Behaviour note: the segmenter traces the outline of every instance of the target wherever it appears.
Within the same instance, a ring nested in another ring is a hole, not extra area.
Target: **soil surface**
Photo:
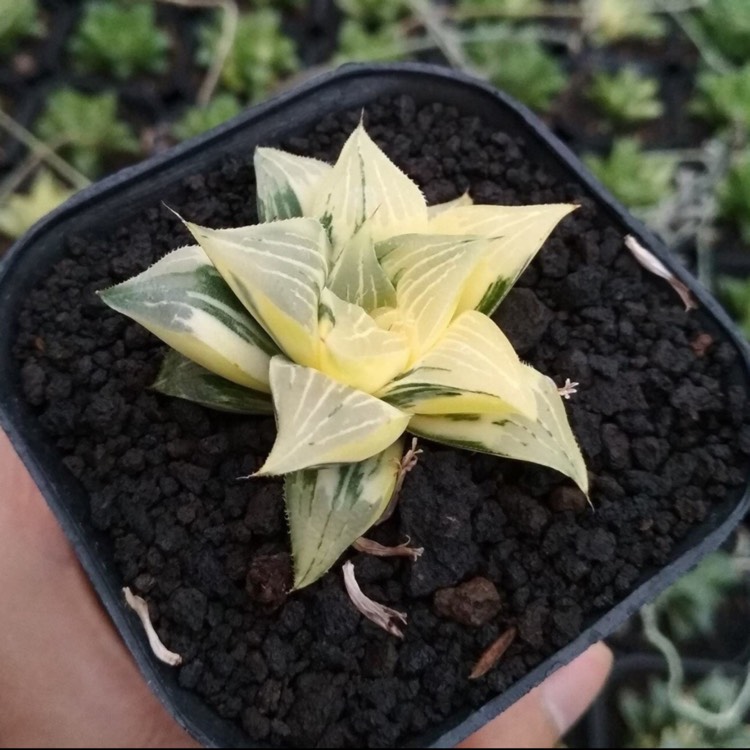
[[[371,105],[365,116],[370,134],[423,189],[430,202],[445,201],[469,189],[476,203],[579,202],[582,207],[562,223],[495,316],[524,358],[562,384],[568,377],[582,385],[566,405],[592,475],[592,510],[569,481],[548,469],[423,443],[425,453],[405,484],[397,514],[371,536],[394,544],[408,537],[426,550],[419,562],[350,555],[365,593],[408,613],[409,623],[403,642],[384,633],[360,616],[346,598],[339,566],[315,585],[285,598],[279,587],[290,569],[280,480],[237,481],[259,467],[274,439],[274,420],[225,415],[148,391],[165,348],[139,326],[104,307],[93,292],[137,273],[188,238],[169,211],[157,204],[103,238],[69,237],[69,254],[31,295],[21,314],[17,351],[25,394],[66,463],[91,495],[91,522],[111,537],[123,583],[147,598],[163,642],[186,658],[178,682],[200,694],[220,715],[236,720],[254,740],[270,745],[395,746],[413,739],[459,712],[481,705],[577,636],[587,624],[629,593],[639,578],[665,563],[679,540],[743,483],[750,447],[744,388],[728,380],[736,354],[697,313],[685,313],[672,289],[638,267],[624,247],[622,237],[575,184],[562,184],[539,167],[523,142],[438,104],[419,108],[406,97]],[[188,177],[165,199],[185,217],[214,227],[256,222],[251,154],[246,160],[227,158],[215,172]],[[293,151],[332,160],[361,115],[359,111],[327,118],[308,136],[282,144]],[[475,682],[466,679],[485,648],[513,625],[519,634],[497,667]]]

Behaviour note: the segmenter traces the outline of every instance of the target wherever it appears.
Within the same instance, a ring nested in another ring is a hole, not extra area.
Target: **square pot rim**
[[[397,63],[389,64],[350,64],[315,78],[257,106],[251,107],[221,126],[132,167],[128,167],[81,191],[38,223],[12,247],[0,263],[0,310],[12,303],[14,280],[20,279],[28,250],[62,225],[154,176],[169,183],[180,165],[198,160],[197,173],[207,166],[201,155],[239,138],[245,129],[276,119],[284,111],[312,106],[316,113],[305,122],[305,127],[326,115],[353,108],[338,95],[342,87],[358,88],[352,98],[372,102],[383,95],[416,94],[408,85],[422,86],[418,99],[439,102],[441,87],[482,101],[505,113],[532,146],[543,146],[542,161],[579,182],[587,193],[615,224],[625,228],[658,257],[694,293],[702,311],[718,326],[737,351],[746,392],[750,375],[750,349],[718,302],[670,256],[665,246],[587,171],[578,158],[528,109],[489,84],[461,72],[423,63]],[[83,489],[70,477],[55,476],[54,451],[32,439],[22,423],[31,413],[8,377],[2,377],[15,328],[5,342],[0,343],[0,424],[58,519],[99,596],[153,691],[183,728],[205,746],[247,746],[248,738],[230,720],[222,719],[192,692],[178,686],[175,672],[158,662],[145,642],[139,621],[123,602],[116,574],[100,557],[91,533],[71,512],[61,496]],[[419,740],[429,747],[452,747],[514,703],[547,676],[604,637],[709,552],[718,547],[750,507],[750,487],[746,484],[742,495],[722,520],[683,552],[673,551],[671,562],[646,577],[638,586],[568,643],[504,691],[474,711],[466,711],[448,728],[436,727]],[[293,124],[279,125],[266,134],[266,142],[275,142],[296,132]],[[43,274],[39,268],[25,286],[32,287]],[[488,116],[485,121],[492,124],[502,118]],[[695,528],[700,529],[709,524],[710,518]],[[205,731],[203,722],[214,727]]]

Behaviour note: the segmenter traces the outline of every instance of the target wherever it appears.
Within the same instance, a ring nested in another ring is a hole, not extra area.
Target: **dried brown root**
[[[395,510],[398,500],[406,475],[417,465],[419,455],[423,453],[422,449],[417,449],[417,438],[413,436],[411,445],[402,458],[399,465],[399,470],[395,486],[390,500],[386,508],[377,523],[380,524],[388,520],[392,515]]]
[[[558,392],[561,397],[567,400],[569,400],[571,396],[577,393],[577,389],[580,383],[572,381],[567,377],[564,384],[562,387],[558,388]]]
[[[386,546],[364,537],[360,537],[352,545],[357,551],[379,557],[407,557],[415,562],[423,553],[425,548],[419,547],[410,547],[410,537],[402,544],[395,546]]]
[[[390,634],[402,639],[404,638],[403,628],[407,626],[407,615],[391,608],[373,601],[362,592],[355,577],[353,564],[349,560],[342,567],[347,592],[356,609],[368,619]]]
[[[517,636],[517,628],[513,626],[502,633],[483,653],[475,665],[469,677],[472,680],[479,679],[495,667]]]
[[[638,262],[645,268],[652,273],[664,279],[670,284],[680,297],[687,311],[698,307],[697,303],[688,287],[673,274],[651,251],[647,249],[632,235],[625,236],[625,244]]]
[[[148,639],[149,644],[156,658],[170,666],[179,666],[183,661],[180,655],[168,650],[161,641],[151,622],[148,606],[145,600],[138,596],[133,594],[129,588],[125,587],[123,591],[127,604],[135,611],[142,623]]]

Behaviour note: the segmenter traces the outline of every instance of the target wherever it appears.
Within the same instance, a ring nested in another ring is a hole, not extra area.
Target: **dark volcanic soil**
[[[418,563],[351,556],[365,593],[409,613],[409,626],[403,643],[373,627],[349,605],[338,568],[317,583],[280,603],[267,589],[269,571],[283,577],[289,561],[280,481],[236,481],[259,466],[273,439],[273,420],[228,416],[148,392],[164,349],[149,333],[100,304],[93,291],[133,275],[188,238],[171,214],[159,204],[103,239],[70,237],[70,256],[31,294],[21,316],[17,348],[25,392],[67,465],[91,494],[91,523],[110,534],[123,582],[147,598],[165,644],[185,657],[178,681],[201,694],[221,715],[237,720],[254,740],[269,744],[393,746],[407,742],[459,710],[481,705],[581,632],[585,625],[629,592],[639,577],[667,561],[676,542],[742,482],[750,449],[744,390],[728,384],[725,374],[736,359],[732,346],[717,339],[700,357],[691,345],[702,332],[717,336],[696,313],[686,314],[670,287],[641,271],[624,248],[620,235],[574,185],[558,183],[537,166],[523,143],[439,104],[418,109],[408,97],[369,107],[368,131],[437,203],[468,190],[479,203],[581,202],[582,207],[562,223],[496,316],[524,358],[562,384],[568,376],[582,385],[567,405],[592,475],[593,512],[565,478],[534,466],[424,444],[425,455],[406,481],[398,513],[373,536],[394,543],[408,536],[426,552]],[[217,172],[189,176],[167,199],[186,218],[215,227],[255,222],[250,153],[246,162],[228,158]],[[355,112],[322,121],[312,134],[284,145],[299,152],[332,160],[360,116]],[[484,608],[485,617],[468,617],[451,593],[435,593],[479,576],[494,582],[500,599]],[[519,635],[499,666],[479,681],[466,678],[485,647],[513,624]]]

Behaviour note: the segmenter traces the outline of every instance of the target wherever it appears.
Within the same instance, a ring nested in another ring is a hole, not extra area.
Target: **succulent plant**
[[[95,177],[100,173],[104,156],[109,154],[126,153],[130,154],[139,152],[139,144],[131,128],[117,118],[118,101],[114,93],[106,93],[89,95],[70,88],[62,88],[53,92],[49,98],[46,109],[35,124],[35,131],[46,143],[66,155],[74,166],[89,177]]]
[[[494,84],[534,109],[545,110],[550,104],[552,100],[566,85],[567,77],[557,59],[531,34],[520,30],[511,37],[499,38],[492,41],[473,41],[466,44],[467,53],[471,59]],[[479,24],[476,31],[491,36],[494,26]]]
[[[584,156],[584,161],[591,171],[628,207],[645,207],[658,203],[670,190],[676,167],[677,159],[670,154],[645,152],[634,138],[618,138],[613,143],[610,153],[606,157],[596,156],[591,154]]]
[[[0,234],[13,239],[19,237],[38,220],[51,211],[73,194],[73,190],[66,188],[48,169],[41,169],[34,178],[27,191],[14,193],[4,205],[0,206]]]
[[[628,3],[621,0],[583,0],[584,18],[584,27],[594,43],[604,45],[627,39],[653,40],[663,37],[666,32],[666,24],[657,14],[658,8],[650,8],[644,3]]]
[[[407,0],[335,0],[336,4],[343,13],[348,17],[366,25],[371,26],[394,23],[409,12],[409,4]]]
[[[0,0],[0,54],[6,54],[12,51],[19,40],[32,36],[38,36],[41,32],[42,28],[38,15],[38,5],[37,0],[25,0],[21,3],[16,0]]]
[[[170,44],[169,37],[156,24],[154,4],[146,2],[123,3],[107,0],[103,2],[90,2],[86,5],[82,21],[71,40],[70,49],[76,67],[83,70],[110,73],[121,79],[143,72],[157,73],[165,70],[167,63],[167,54]]]
[[[740,721],[728,724],[720,731],[716,731],[681,716],[672,705],[667,680],[651,678],[646,691],[642,693],[629,688],[622,689],[617,696],[618,708],[626,726],[627,736],[625,747],[639,748],[750,748],[750,725]],[[717,713],[726,711],[733,703],[739,692],[739,681],[714,671],[685,692],[685,697],[691,699],[704,710]]]
[[[735,70],[719,73],[707,70],[700,73],[697,80],[697,91],[691,107],[693,112],[709,122],[720,125],[730,125],[742,128],[746,131],[750,131],[750,62]]]
[[[750,244],[750,150],[746,150],[737,157],[731,166],[724,182],[719,187],[719,207],[721,216],[735,224],[739,230],[744,242]]]
[[[337,50],[334,61],[339,64],[351,61],[388,61],[398,59],[404,55],[404,36],[397,25],[387,25],[373,31],[358,21],[347,18],[341,25],[339,30]]]
[[[224,87],[247,101],[254,101],[268,94],[283,77],[295,71],[299,66],[294,43],[282,30],[280,14],[270,7],[243,14],[238,21],[234,43],[221,71],[221,82]],[[211,63],[221,31],[220,24],[213,23],[201,28],[201,44],[198,57],[200,63],[206,67]]]
[[[743,0],[707,0],[696,14],[699,23],[712,44],[723,54],[736,62],[750,61],[750,4]]]
[[[706,557],[697,568],[679,580],[662,594],[655,602],[658,612],[668,622],[668,632],[674,641],[685,641],[700,635],[707,635],[711,631],[718,608],[729,592],[740,585],[741,578],[730,554],[720,551]]]
[[[206,106],[195,106],[188,109],[179,120],[172,127],[172,132],[177,139],[184,140],[199,135],[229,120],[241,111],[242,107],[236,96],[226,93],[216,95]]]
[[[568,422],[561,395],[551,379],[520,361],[507,338],[489,317],[559,221],[576,207],[565,204],[514,206],[473,205],[468,196],[429,209],[419,188],[389,160],[359,125],[347,140],[335,165],[271,148],[257,148],[254,159],[260,224],[226,229],[212,229],[184,222],[198,244],[179,248],[133,279],[100,293],[105,303],[148,328],[177,352],[169,354],[157,387],[164,391],[232,411],[238,402],[246,413],[256,404],[275,413],[278,437],[258,476],[285,475],[285,499],[295,566],[295,588],[307,586],[324,574],[345,550],[378,521],[389,504],[399,477],[404,431],[456,447],[528,461],[556,468],[588,492],[586,467]],[[177,386],[169,372],[179,373]]]
[[[614,73],[598,72],[594,75],[587,93],[588,97],[599,111],[617,125],[627,125],[657,118],[663,114],[663,105],[658,97],[659,85],[657,79],[641,75],[637,70],[631,67],[626,67]]]

